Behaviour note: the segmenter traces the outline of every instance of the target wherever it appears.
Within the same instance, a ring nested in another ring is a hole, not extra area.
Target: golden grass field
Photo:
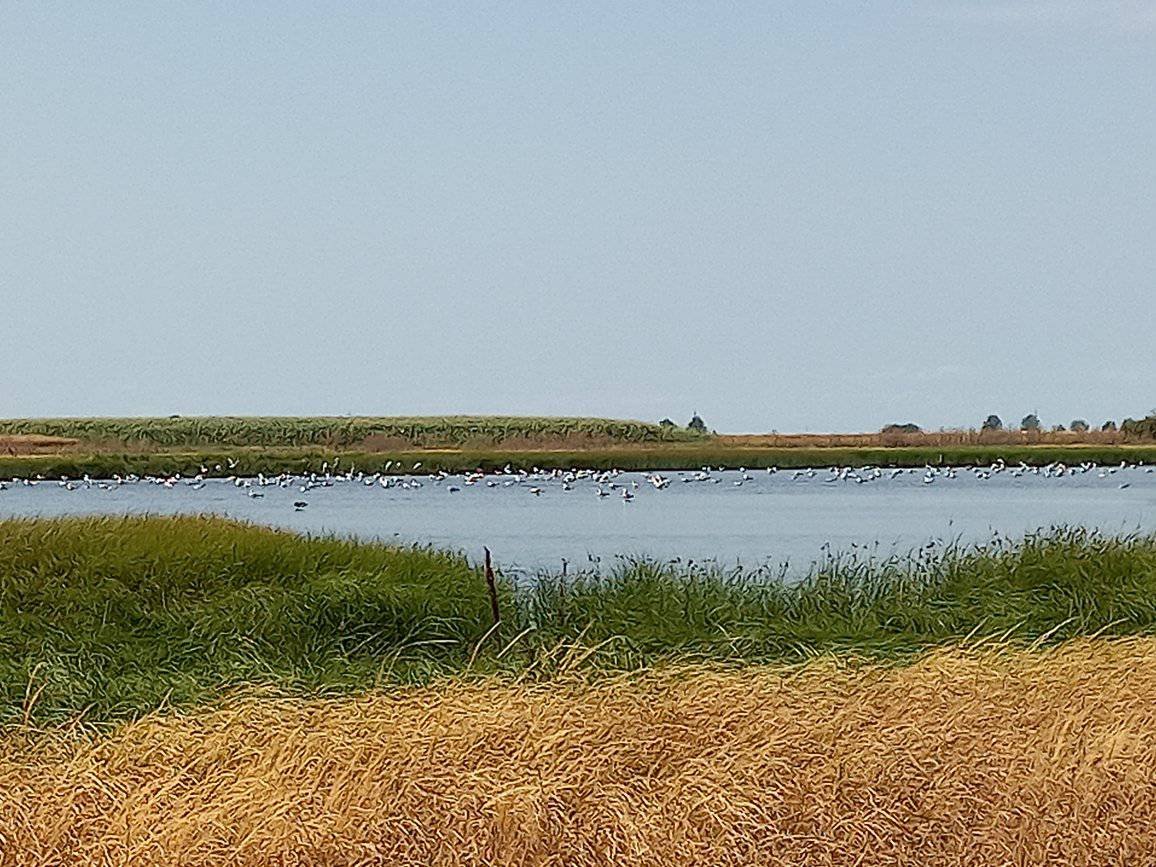
[[[595,684],[452,683],[360,698],[309,701],[250,699],[196,715],[147,718],[104,735],[10,733],[0,766],[0,863],[8,865],[426,865],[764,865],[1156,864],[1156,639],[1083,640],[1048,650],[941,650],[903,668],[819,660],[801,668],[677,669]]]

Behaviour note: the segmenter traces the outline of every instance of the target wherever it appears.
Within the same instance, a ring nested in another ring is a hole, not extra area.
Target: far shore
[[[438,447],[369,451],[303,448],[240,447],[143,451],[58,451],[30,454],[0,454],[0,478],[107,478],[130,475],[226,477],[236,475],[318,474],[329,471],[399,474],[544,469],[579,469],[665,471],[711,467],[756,469],[837,466],[905,467],[987,465],[999,462],[1037,466],[1052,464],[1156,464],[1156,444],[976,445],[948,446],[785,446],[731,445],[722,438],[695,443],[624,444],[579,448],[466,448]]]

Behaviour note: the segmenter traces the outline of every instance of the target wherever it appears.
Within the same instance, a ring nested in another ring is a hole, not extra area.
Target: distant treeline
[[[1140,420],[1126,419],[1121,426],[1121,430],[1127,434],[1133,435],[1139,438],[1150,439],[1156,440],[1156,412]]]
[[[880,432],[881,436],[945,436],[978,436],[990,439],[1003,433],[1029,437],[1046,437],[1050,434],[1072,434],[1089,441],[1106,442],[1134,441],[1147,439],[1156,441],[1156,410],[1143,419],[1126,418],[1120,423],[1110,419],[1097,426],[1082,418],[1076,418],[1065,424],[1061,423],[1053,424],[1049,430],[1035,413],[1028,413],[1015,428],[1005,424],[1004,420],[996,414],[989,415],[982,423],[978,429],[925,431],[918,425],[910,422],[887,424]]]

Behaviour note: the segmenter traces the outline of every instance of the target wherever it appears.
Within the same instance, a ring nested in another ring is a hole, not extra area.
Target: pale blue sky
[[[868,429],[910,419],[928,426],[976,424],[990,411],[1013,421],[1034,408],[1047,423],[1145,414],[1156,399],[1156,2],[569,3],[2,3],[0,11],[0,416],[195,413],[373,414],[484,412],[686,418],[696,408],[714,428],[731,431]]]

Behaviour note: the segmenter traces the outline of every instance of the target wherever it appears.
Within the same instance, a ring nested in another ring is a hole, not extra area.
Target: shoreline
[[[382,451],[331,450],[308,448],[211,448],[148,452],[109,452],[0,455],[0,478],[108,477],[130,475],[228,477],[234,475],[321,473],[323,465],[372,473],[403,475],[416,471],[456,473],[478,471],[552,469],[667,471],[698,469],[705,466],[739,469],[878,466],[892,468],[904,467],[989,465],[998,462],[1036,466],[1052,464],[1156,464],[1156,444],[1078,445],[1021,445],[838,447],[771,447],[673,443],[660,445],[633,445],[577,449],[423,448]]]

